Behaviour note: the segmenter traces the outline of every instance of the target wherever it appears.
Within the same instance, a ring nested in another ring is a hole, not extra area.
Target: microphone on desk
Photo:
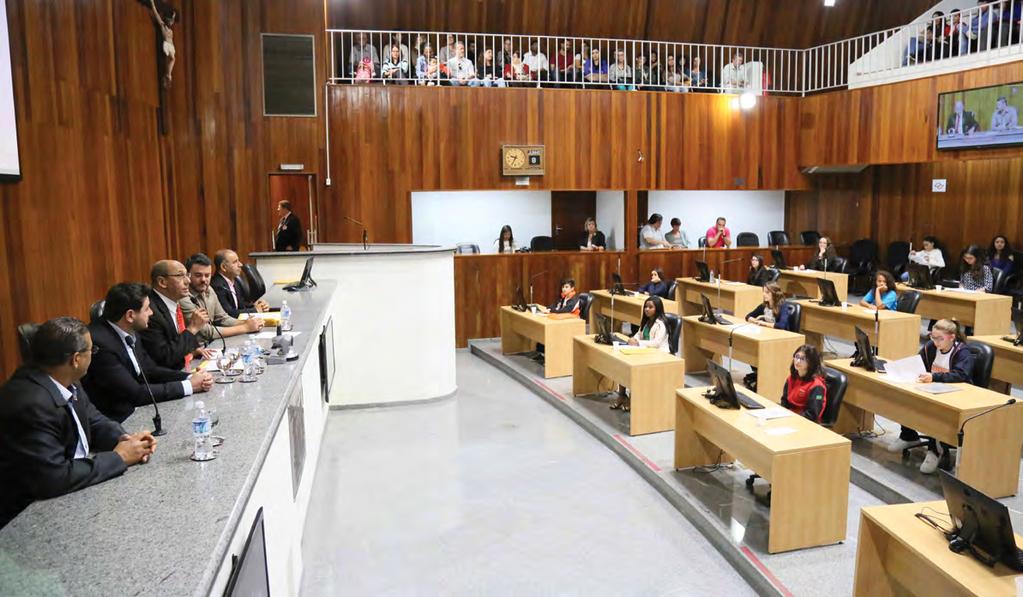
[[[967,418],[962,424],[957,434],[957,447],[955,467],[957,475],[958,473],[961,457],[961,451],[964,441],[964,430],[967,423],[974,419],[988,414],[992,412],[1012,405],[1016,403],[1016,399],[1010,398],[1004,403],[988,409]]]
[[[534,275],[529,278],[530,305],[534,305],[534,295],[533,280],[548,273],[549,270],[545,270]]]
[[[364,250],[368,250],[368,231],[366,225],[360,221],[356,219],[346,215],[344,219],[348,220],[361,227],[362,227],[362,241],[364,246]]]
[[[155,437],[165,435],[166,431],[162,427],[162,419],[157,404],[146,375],[142,366],[136,356],[135,360],[139,367],[139,371],[143,380],[152,403],[155,413],[152,419],[154,428],[151,434]],[[134,337],[129,335],[125,337],[125,342],[134,355],[135,352],[135,341]]]
[[[733,326],[729,333],[728,338],[728,347],[729,351],[728,356],[729,362],[729,366],[728,370],[731,372],[733,368],[733,337],[735,332],[741,328],[750,325],[756,325],[749,322],[745,322],[737,326]]]
[[[226,341],[222,333],[217,325],[210,321],[209,324],[220,338],[222,343],[222,351],[226,351]],[[190,294],[190,298],[196,307],[207,311],[204,301],[200,301],[200,297],[194,294]]]

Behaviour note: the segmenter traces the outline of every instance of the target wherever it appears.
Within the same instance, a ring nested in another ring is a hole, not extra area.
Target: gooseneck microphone
[[[971,416],[964,420],[957,434],[956,468],[957,474],[961,458],[962,447],[964,442],[964,430],[967,424],[974,419],[981,417],[995,411],[1015,404],[1017,399],[1011,398],[1004,403],[990,408]]]
[[[136,356],[135,361],[138,363],[139,371],[151,400],[155,413],[152,419],[154,428],[151,434],[155,437],[165,435],[166,431],[162,427],[162,420],[156,401],[141,363],[139,363],[135,349],[135,341],[134,337],[129,335],[125,337],[125,342],[134,355]]]
[[[365,224],[358,220],[349,216],[344,216],[344,220],[345,219],[361,227],[362,227],[362,239],[364,250],[368,250],[368,230]]]
[[[529,287],[530,297],[529,301],[530,305],[534,305],[534,293],[533,282],[535,279],[548,273],[548,270],[545,270],[534,275],[529,278]]]
[[[217,335],[218,335],[222,343],[222,350],[226,352],[226,341],[218,326],[211,320],[209,324]],[[190,298],[195,306],[209,312],[206,308],[205,301],[200,299],[199,295],[190,294]]]

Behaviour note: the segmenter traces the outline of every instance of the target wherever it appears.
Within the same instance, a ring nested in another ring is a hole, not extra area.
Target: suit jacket
[[[186,329],[180,334],[177,330],[177,325],[175,313],[171,313],[156,290],[151,290],[149,294],[150,302],[153,312],[150,318],[148,329],[141,332],[139,337],[147,352],[154,362],[161,366],[173,369],[183,369],[185,356],[196,350],[200,345],[198,338]]]
[[[107,321],[99,320],[89,326],[94,345],[100,349],[94,356],[87,374],[82,381],[82,385],[94,398],[96,407],[109,418],[122,422],[130,416],[136,407],[150,405],[151,398],[141,375],[136,374],[123,341]],[[148,354],[141,342],[136,342],[134,351],[139,365],[149,382],[153,397],[158,402],[182,398],[185,392],[181,382],[189,377],[186,372],[157,365]]]
[[[247,286],[243,278],[239,276],[234,282],[235,295],[232,294],[227,281],[223,276],[219,274],[214,275],[211,284],[221,306],[228,316],[236,319],[240,313],[253,313],[255,310],[251,303],[247,300],[248,290]]]
[[[179,303],[186,321],[196,309],[201,308],[206,310],[210,320],[199,332],[199,339],[208,343],[220,337],[220,333],[213,327],[228,327],[238,325],[241,321],[231,316],[225,311],[213,289],[209,286],[203,294],[193,294],[180,300]]]
[[[81,423],[93,456],[82,459],[74,458],[79,439],[75,423],[67,409],[67,403],[47,374],[35,368],[26,366],[19,369],[0,390],[0,488],[0,527],[5,525],[34,500],[53,498],[93,485],[122,474],[128,468],[120,456],[111,451],[125,432],[120,425],[104,416],[92,405],[86,392],[79,385],[77,401],[71,402]]]
[[[963,132],[966,133],[973,129],[980,130],[980,126],[975,116],[974,112],[968,111],[963,111]],[[955,128],[956,115],[954,111],[949,117],[946,128],[946,132]]]
[[[298,251],[301,245],[302,239],[302,235],[301,224],[298,217],[293,213],[289,213],[277,227],[274,245],[274,251]]]

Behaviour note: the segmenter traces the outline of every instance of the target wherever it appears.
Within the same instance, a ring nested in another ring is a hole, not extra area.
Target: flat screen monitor
[[[787,265],[783,252],[780,250],[774,249],[776,250],[771,250],[771,254],[774,266],[780,269],[785,269]]]
[[[705,294],[701,294],[702,315],[701,315],[699,320],[706,323],[713,324],[727,325],[729,323],[722,318],[718,317],[715,313],[709,298]]]
[[[855,366],[862,367],[869,371],[876,371],[878,368],[869,337],[861,328],[855,327],[855,335],[856,357],[851,365]]]
[[[1012,316],[1012,321],[1016,331],[1016,335],[1004,336],[1003,340],[1010,342],[1014,345],[1017,346],[1023,345],[1023,312],[1013,311]]]
[[[710,277],[709,268],[706,262],[696,261],[695,264],[697,268],[698,272],[696,279],[703,282],[710,282]]]
[[[1013,530],[1007,506],[973,488],[945,471],[939,471],[943,493],[955,530],[954,534],[970,545],[993,563],[1000,561],[1016,571],[1021,569],[1019,549],[1016,544]]]
[[[614,295],[627,295],[621,276],[617,273],[612,273],[612,284],[609,292]]]
[[[523,312],[527,310],[528,306],[524,295],[523,288],[519,285],[516,289],[515,294],[514,301],[512,305],[513,309]]]
[[[19,180],[21,176],[13,78],[11,50],[6,4],[0,1],[0,182]]]
[[[293,291],[315,287],[316,283],[311,276],[312,266],[313,268],[314,257],[309,257],[306,261],[303,270],[302,276],[300,280],[294,284],[289,285],[284,287],[284,290]]]
[[[261,507],[257,512],[241,554],[233,557],[233,568],[224,595],[228,597],[269,597],[270,593],[268,575],[263,510]]]
[[[819,303],[821,306],[841,306],[842,302],[839,300],[835,286],[833,281],[823,278],[818,278],[817,282],[821,297]]]
[[[907,267],[907,271],[909,278],[908,284],[915,289],[929,290],[934,288],[934,284],[932,279],[932,275],[929,267],[918,263],[910,263]]]
[[[712,381],[714,388],[712,394],[716,404],[721,403],[729,408],[739,408],[739,402],[730,371],[708,359],[707,364],[707,369]]]
[[[1023,83],[1011,83],[986,87],[943,93],[938,96],[936,145],[938,150],[958,150],[970,148],[1001,147],[1023,144],[1023,131],[1018,113],[1023,107]]]

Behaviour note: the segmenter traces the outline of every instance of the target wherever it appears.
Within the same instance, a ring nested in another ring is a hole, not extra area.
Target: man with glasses
[[[201,345],[197,335],[210,319],[204,310],[194,310],[187,319],[178,301],[188,297],[189,283],[187,271],[182,263],[172,260],[163,260],[155,263],[151,270],[150,304],[153,311],[148,327],[138,333],[147,352],[157,364],[174,369],[190,368],[192,357],[210,358],[212,354]]]
[[[20,368],[0,390],[0,488],[0,527],[4,526],[34,500],[57,497],[104,481],[122,474],[129,466],[147,462],[158,443],[148,430],[128,435],[121,426],[103,415],[95,408],[79,383],[90,367],[94,349],[89,331],[83,322],[71,317],[62,317],[45,322],[39,327],[31,341],[31,363]]]
[[[230,316],[224,309],[211,285],[213,265],[209,257],[202,253],[196,253],[186,260],[185,267],[188,274],[188,291],[185,297],[180,298],[178,302],[182,309],[185,318],[190,318],[196,311],[205,314],[208,322],[201,327],[198,333],[199,339],[208,343],[219,337],[228,337],[257,332],[263,328],[263,319],[251,317],[243,321]]]

